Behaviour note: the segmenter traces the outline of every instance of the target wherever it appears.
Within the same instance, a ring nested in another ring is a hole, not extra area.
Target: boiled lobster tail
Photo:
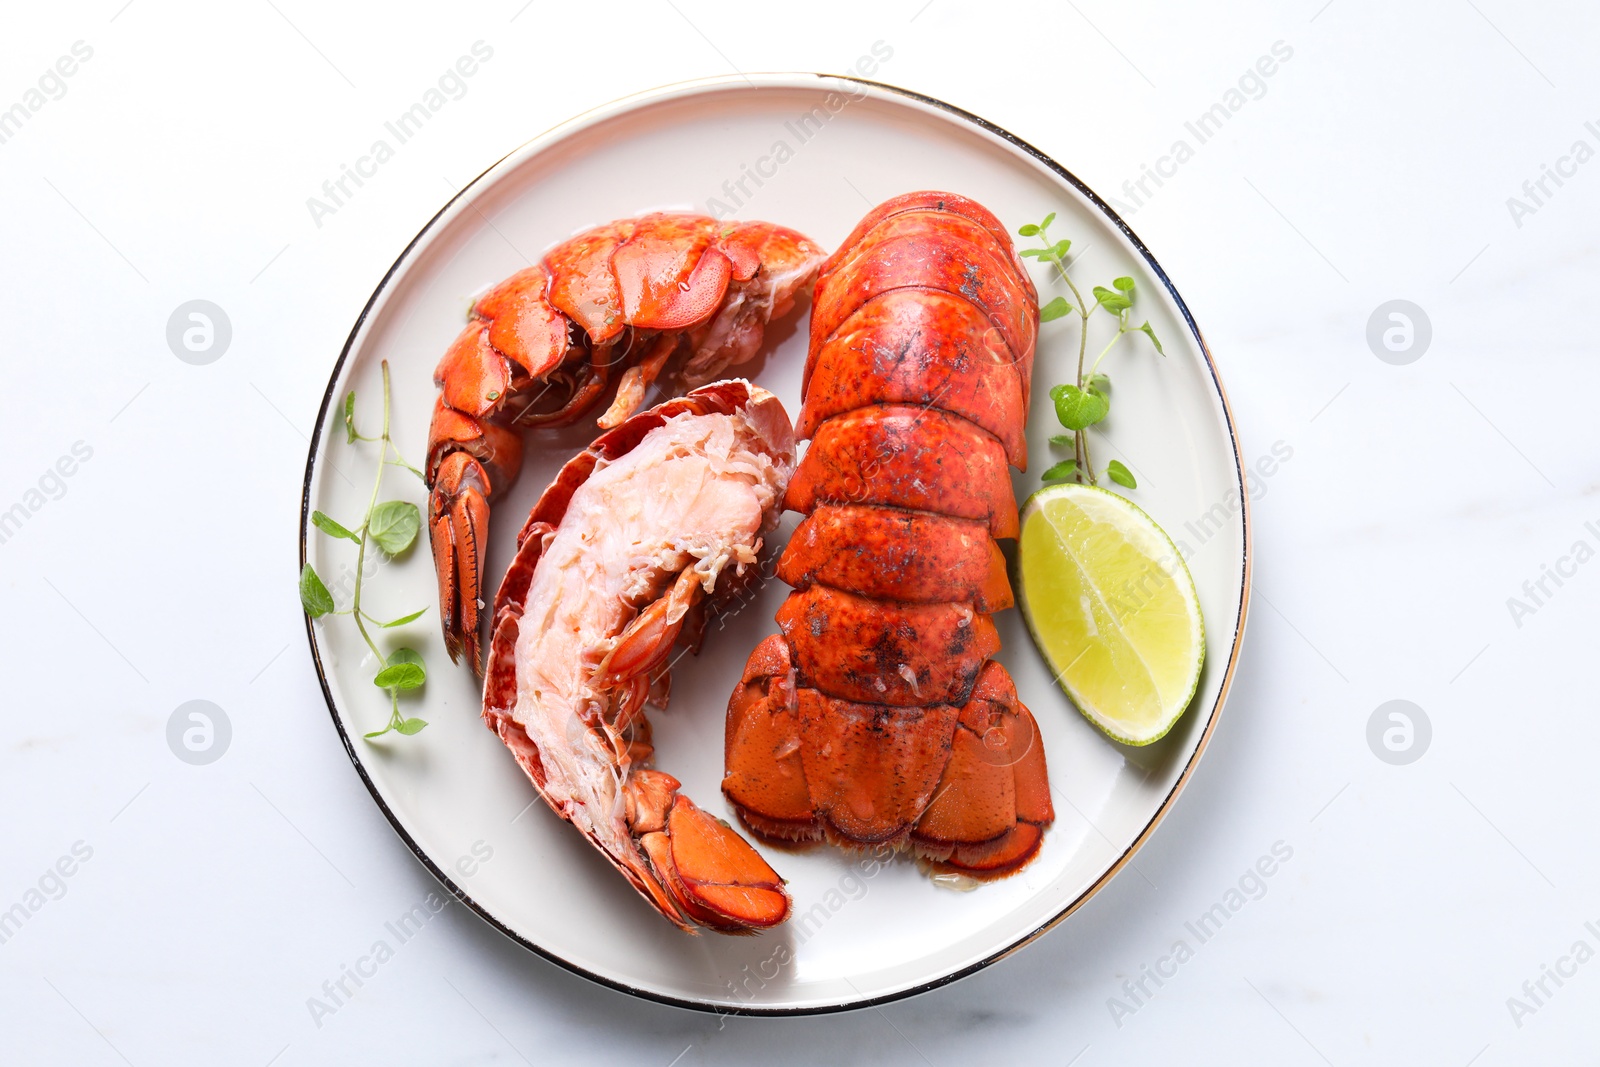
[[[453,660],[465,652],[475,672],[480,668],[478,639],[482,577],[491,501],[514,482],[522,465],[522,428],[571,424],[597,408],[609,392],[613,400],[598,421],[602,428],[618,427],[640,407],[649,387],[679,348],[688,350],[678,375],[689,386],[701,385],[756,354],[768,321],[787,313],[824,258],[821,248],[795,231],[763,222],[721,222],[703,215],[657,213],[596,226],[556,246],[540,261],[491,288],[474,304],[469,321],[434,370],[439,392],[430,428],[425,472],[430,490],[429,530],[439,587],[441,620],[447,649]]]
[[[1034,858],[1053,813],[1043,748],[1033,719],[995,655],[1000,643],[990,614],[1011,606],[1013,597],[997,540],[1018,536],[1018,513],[1008,469],[1026,467],[1025,423],[1038,318],[1037,294],[1003,226],[981,205],[953,194],[919,191],[876,207],[823,265],[816,285],[798,434],[811,442],[786,492],[785,506],[806,515],[779,561],[777,574],[794,589],[777,614],[780,631],[757,646],[728,705],[724,791],[748,827],[771,838],[907,848],[933,868],[983,878],[1012,874]]]
[[[773,394],[739,380],[711,384],[629,418],[566,464],[529,513],[514,561],[497,592],[483,700],[483,719],[515,756],[540,795],[556,813],[579,829],[653,906],[680,928],[746,932],[776,925],[789,915],[790,900],[778,875],[738,833],[679,793],[679,780],[650,766],[653,754],[646,704],[663,705],[667,700],[669,658],[675,646],[697,647],[708,609],[755,573],[763,538],[776,526],[784,486],[793,469],[794,441],[788,417]]]

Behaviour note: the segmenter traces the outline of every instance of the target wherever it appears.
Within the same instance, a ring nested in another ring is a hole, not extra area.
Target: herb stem
[[[1093,302],[1085,301],[1066,265],[1072,241],[1050,242],[1048,227],[1057,214],[1050,211],[1042,222],[1023,225],[1017,231],[1020,237],[1038,237],[1042,245],[1022,250],[1019,255],[1054,266],[1057,276],[1071,293],[1074,303],[1059,295],[1040,308],[1039,320],[1052,321],[1073,310],[1079,315],[1080,327],[1075,376],[1071,383],[1058,384],[1050,392],[1059,422],[1072,432],[1073,459],[1054,464],[1044,474],[1045,483],[1070,480],[1098,487],[1089,429],[1109,416],[1109,378],[1099,373],[1099,367],[1126,333],[1145,332],[1159,355],[1166,355],[1149,321],[1131,328],[1129,320],[1136,284],[1131,276],[1114,277],[1111,288],[1093,287]],[[1101,307],[1117,319],[1115,331],[1086,370],[1088,332],[1092,314]],[[1120,460],[1111,460],[1106,471],[1108,479],[1125,488],[1137,488],[1136,480]],[[1066,436],[1052,436],[1051,445],[1063,446],[1069,442]]]
[[[1090,485],[1097,485],[1097,478],[1094,471],[1090,454],[1089,439],[1086,428],[1077,432],[1082,443],[1084,458],[1084,463],[1079,469],[1080,476],[1086,472]]]
[[[1125,323],[1112,338],[1096,359],[1090,369],[1090,378],[1098,371],[1098,367],[1105,357],[1127,331]],[[1080,387],[1082,387],[1081,382],[1081,371],[1080,374]]]
[[[349,530],[319,511],[312,513],[312,523],[327,535],[357,542],[356,572],[351,606],[338,611],[331,593],[309,562],[302,566],[299,589],[302,606],[310,619],[317,619],[327,615],[349,615],[378,665],[373,683],[390,694],[391,712],[385,728],[362,735],[367,741],[393,731],[410,737],[428,725],[422,718],[403,718],[399,706],[399,691],[419,689],[425,682],[426,673],[421,656],[411,648],[398,648],[387,657],[378,646],[367,625],[388,629],[417,620],[426,609],[384,620],[367,612],[361,603],[365,589],[365,564],[369,546],[391,558],[405,552],[414,544],[421,524],[418,506],[398,499],[378,504],[387,466],[402,466],[423,478],[422,473],[404,461],[392,437],[392,387],[389,363],[381,361],[383,409],[381,434],[371,437],[357,433],[354,422],[355,393],[352,389],[345,398],[343,413],[348,445],[358,441],[378,444],[373,486],[367,509],[358,527]]]
[[[1078,389],[1083,389],[1083,357],[1090,343],[1090,315],[1094,315],[1094,307],[1086,307],[1083,303],[1083,297],[1067,272],[1067,263],[1058,258],[1056,262],[1056,268],[1072,294],[1073,300],[1083,327],[1078,330]],[[1090,458],[1090,436],[1086,427],[1075,434],[1074,450],[1084,454],[1078,463],[1078,482],[1082,482],[1084,474],[1088,474],[1090,485],[1094,485],[1094,462]]]
[[[1068,272],[1063,257],[1052,257],[1059,276],[1073,294],[1074,306],[1080,317],[1081,322],[1079,350],[1077,360],[1076,384],[1080,390],[1084,388],[1084,364],[1086,353],[1088,323],[1096,305],[1087,305]],[[1090,453],[1087,429],[1074,432],[1074,454],[1077,461],[1076,475],[1081,482],[1086,473],[1090,484],[1097,484]],[[1048,234],[1041,228],[1041,240],[1049,247]]]
[[[384,360],[381,364],[383,387],[383,413],[379,463],[366,517],[362,524],[353,596],[352,609],[355,623],[362,637],[376,658],[381,669],[386,659],[369,634],[363,621],[361,598],[364,573],[364,559],[371,534],[369,529],[372,512],[376,507],[383,476],[385,463],[390,446],[390,378],[388,362]]]

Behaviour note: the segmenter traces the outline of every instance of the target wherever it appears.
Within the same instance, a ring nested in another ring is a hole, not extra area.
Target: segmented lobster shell
[[[816,286],[798,432],[812,441],[786,493],[786,506],[807,515],[778,562],[778,575],[795,589],[776,614],[781,631],[758,645],[729,704],[723,789],[748,827],[768,837],[907,848],[935,868],[985,878],[1012,874],[1035,857],[1053,813],[1044,754],[1034,721],[995,655],[1000,643],[989,613],[1010,607],[1013,598],[996,538],[1017,537],[1018,516],[1008,468],[1026,466],[1025,424],[1038,319],[1037,293],[1003,226],[981,205],[952,193],[918,192],[892,199],[870,212],[822,267]]]

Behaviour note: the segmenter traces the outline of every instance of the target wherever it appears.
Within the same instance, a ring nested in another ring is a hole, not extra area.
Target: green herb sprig
[[[425,608],[385,622],[372,616],[362,608],[364,567],[369,545],[391,558],[407,552],[417,539],[421,526],[420,510],[415,504],[402,500],[377,501],[387,466],[400,466],[423,478],[422,472],[404,461],[390,436],[390,379],[388,362],[382,362],[383,399],[382,433],[377,437],[364,436],[355,429],[355,391],[345,397],[343,414],[347,443],[379,442],[379,462],[367,513],[353,530],[317,510],[312,513],[312,523],[328,536],[353,542],[358,546],[352,607],[337,611],[335,602],[325,583],[309,563],[302,568],[298,585],[302,607],[312,619],[333,615],[351,615],[359,632],[381,666],[372,681],[391,695],[391,717],[385,728],[363,735],[371,740],[392,731],[414,736],[428,724],[421,718],[401,716],[399,701],[400,692],[419,690],[427,679],[422,657],[413,649],[401,646],[386,656],[373,640],[366,624],[388,630],[415,621],[427,612]]]
[[[1110,406],[1110,378],[1099,371],[1100,364],[1126,333],[1143,332],[1161,356],[1166,354],[1149,321],[1134,327],[1130,320],[1135,287],[1132,277],[1115,277],[1110,288],[1095,285],[1090,292],[1094,300],[1086,302],[1068,270],[1067,257],[1072,242],[1066,238],[1052,242],[1047,231],[1057,215],[1052,211],[1039,224],[1025,224],[1018,229],[1019,236],[1039,238],[1041,246],[1020,250],[1020,255],[1052,266],[1073,295],[1074,303],[1059,295],[1040,307],[1041,324],[1075,313],[1080,317],[1080,334],[1074,381],[1057,385],[1049,390],[1059,422],[1071,433],[1050,437],[1052,445],[1073,447],[1073,457],[1050,466],[1041,477],[1045,482],[1073,480],[1083,484],[1098,484],[1086,429],[1108,417]],[[1117,329],[1091,365],[1085,368],[1090,318],[1100,308],[1117,317]],[[1111,459],[1104,473],[1112,482],[1129,489],[1138,488],[1135,477],[1121,461]]]

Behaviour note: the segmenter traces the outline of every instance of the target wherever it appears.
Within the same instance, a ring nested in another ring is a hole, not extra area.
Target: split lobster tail
[[[780,630],[757,646],[729,703],[723,789],[747,826],[767,838],[908,849],[933,869],[990,879],[1014,873],[1033,859],[1054,816],[1043,748],[1036,725],[1003,666],[992,659],[1000,644],[991,616],[1014,601],[997,540],[1018,536],[1018,513],[1008,467],[1026,467],[1024,430],[1038,317],[1037,294],[1003,226],[981,205],[949,193],[920,191],[876,207],[823,266],[816,287],[798,433],[812,441],[786,493],[786,507],[806,515],[778,562],[778,575],[794,589],[776,616]]]
[[[794,459],[793,428],[776,397],[742,380],[709,385],[629,418],[566,464],[536,504],[519,536],[518,552],[497,594],[484,690],[483,719],[512,752],[545,802],[584,835],[660,913],[684,930],[754,931],[787,919],[791,902],[781,879],[739,833],[683,796],[677,778],[651,766],[653,749],[646,704],[666,705],[671,653],[680,644],[696,649],[709,611],[757,572],[763,540],[775,528]]]
[[[481,673],[478,633],[490,503],[514,482],[521,467],[523,428],[572,424],[612,398],[598,423],[607,430],[624,424],[677,350],[688,351],[677,376],[690,386],[702,385],[756,354],[768,322],[786,313],[814,277],[825,253],[797,232],[763,222],[722,222],[698,215],[652,214],[598,226],[554,247],[542,260],[493,287],[474,304],[468,324],[450,346],[434,372],[440,391],[429,433],[425,473],[430,490],[429,530],[439,587],[441,624],[452,661],[465,654],[474,671]]]

